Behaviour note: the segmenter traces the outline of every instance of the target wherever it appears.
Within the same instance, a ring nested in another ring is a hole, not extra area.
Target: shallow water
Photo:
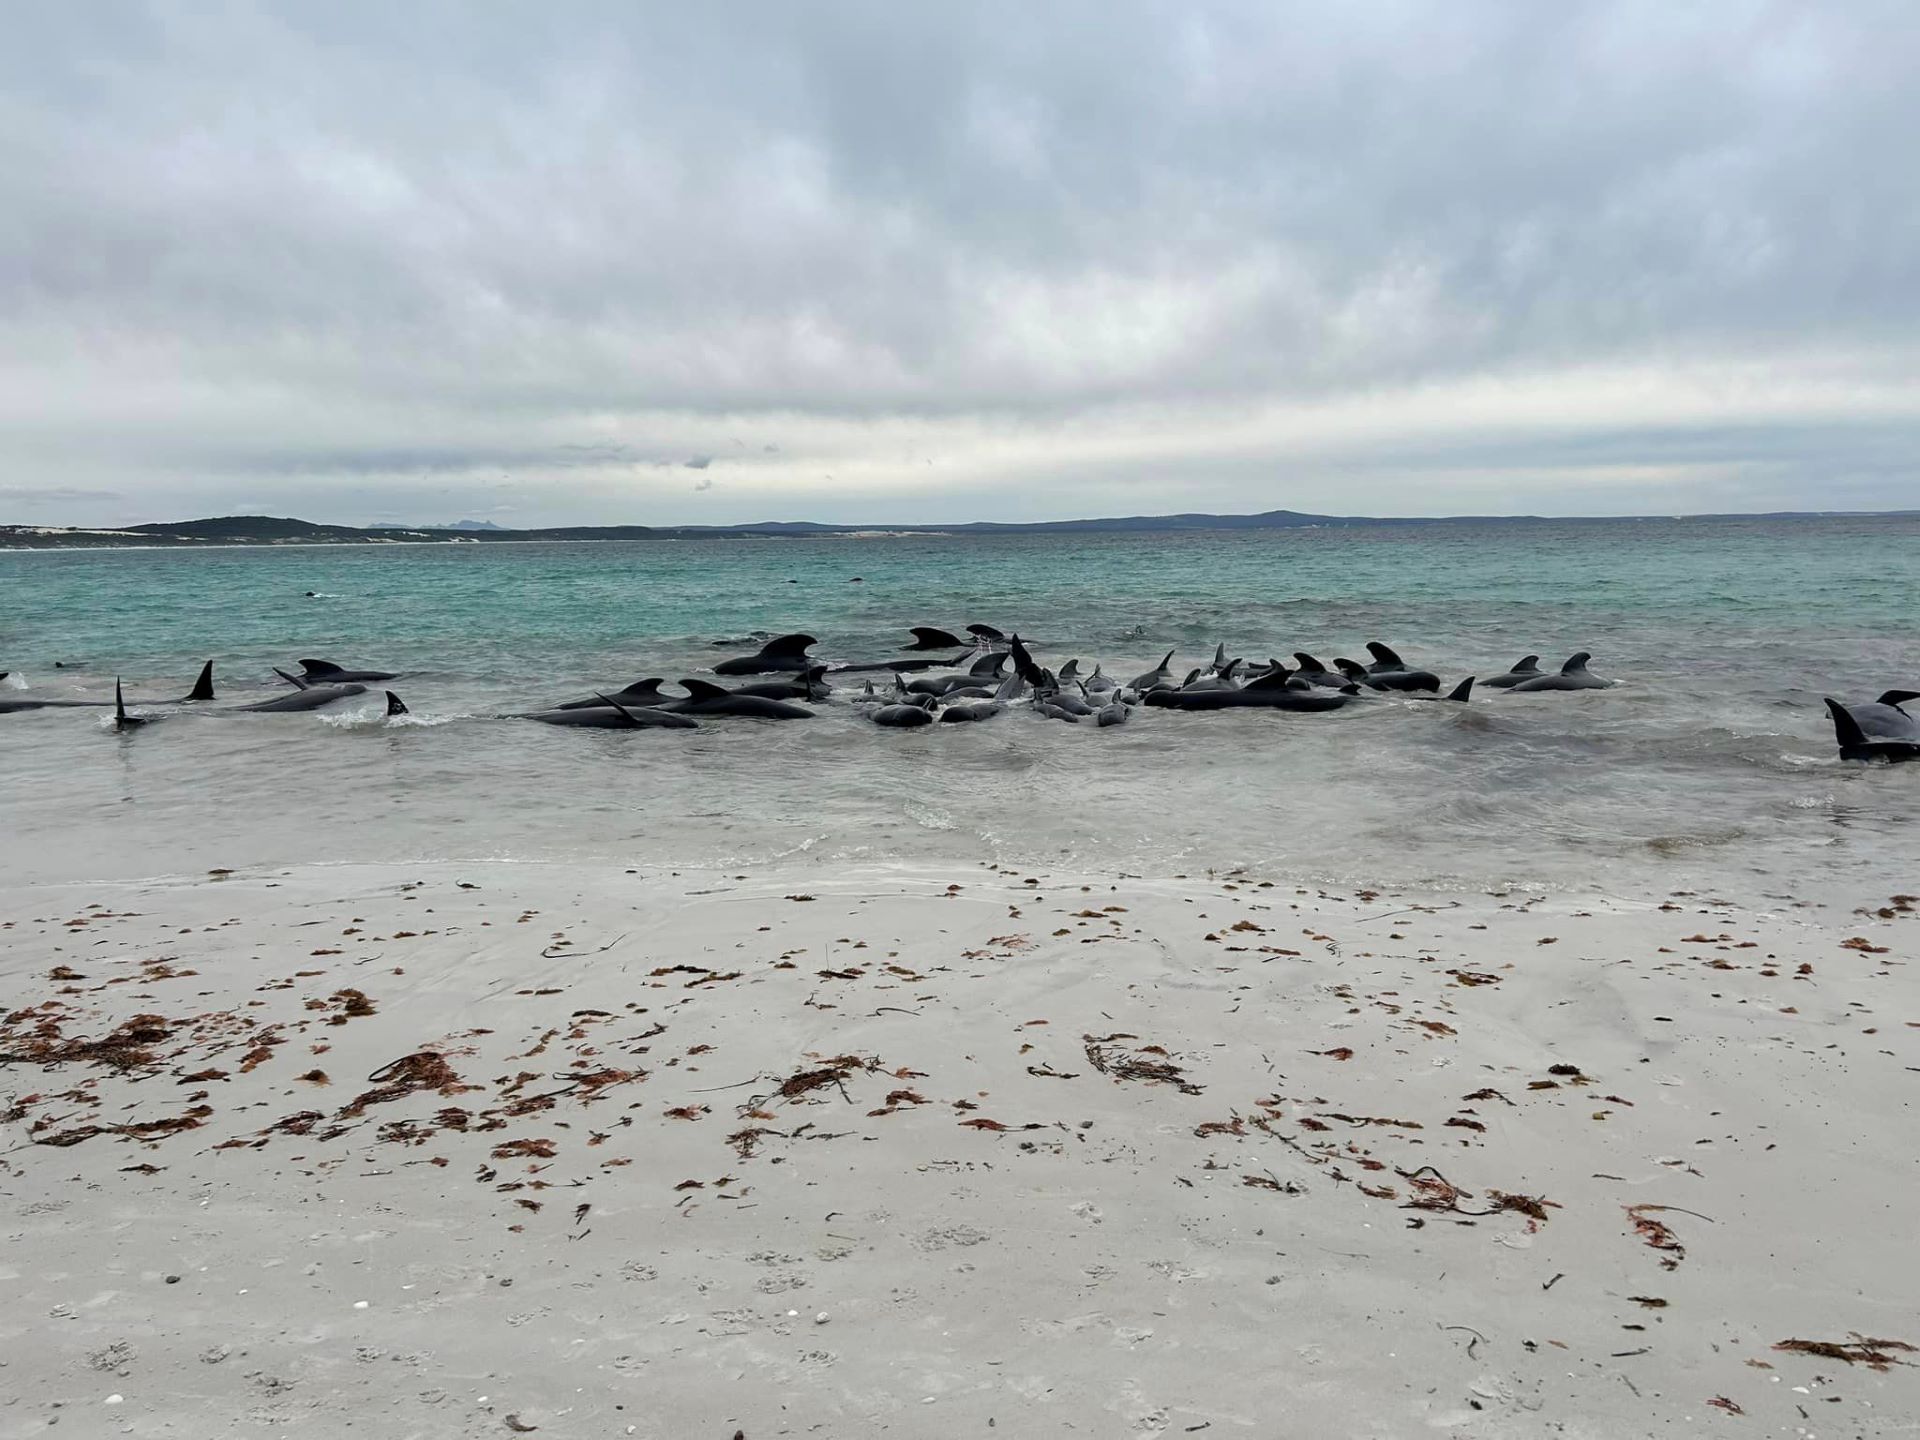
[[[1920,866],[1920,766],[1867,770],[1838,763],[1819,699],[1920,687],[1920,520],[1851,520],[1408,526],[1237,534],[960,537],[0,553],[0,664],[49,694],[103,696],[118,672],[142,698],[184,692],[200,659],[214,657],[225,703],[278,693],[269,666],[312,655],[397,670],[413,722],[377,719],[379,692],[314,716],[184,714],[123,737],[81,709],[0,716],[0,801],[8,872],[25,879],[87,878],[307,860],[615,857],[636,865],[905,858],[1158,872],[1241,866],[1325,883],[1715,890],[1733,896],[1877,887]],[[1498,673],[1521,654],[1593,650],[1595,671],[1626,682],[1604,693],[1478,697],[1469,708],[1373,700],[1330,716],[1140,712],[1124,729],[1101,731],[1013,713],[985,725],[884,732],[841,703],[807,723],[714,722],[693,733],[569,732],[490,718],[649,675],[694,675],[731,650],[711,641],[805,628],[833,660],[893,656],[911,623],[958,628],[977,619],[1031,636],[1042,659],[1137,674],[1171,647],[1197,665],[1223,640],[1232,654],[1355,654],[1377,637],[1447,678]]]

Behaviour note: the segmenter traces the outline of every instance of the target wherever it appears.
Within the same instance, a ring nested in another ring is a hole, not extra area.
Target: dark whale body
[[[805,651],[819,642],[809,635],[796,633],[777,637],[769,641],[754,655],[727,659],[714,666],[714,673],[727,676],[790,673],[805,673],[812,664]]]

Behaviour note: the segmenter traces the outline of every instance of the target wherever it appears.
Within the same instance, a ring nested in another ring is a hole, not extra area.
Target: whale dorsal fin
[[[1537,673],[1539,656],[1535,653],[1525,656],[1513,665],[1509,673],[1524,674]]]
[[[389,717],[408,715],[410,711],[403,701],[393,691],[385,691],[386,709],[385,713]]]
[[[1587,664],[1591,657],[1590,652],[1581,651],[1575,654],[1566,661],[1561,668],[1561,674],[1568,675],[1585,672]]]
[[[1058,678],[1065,682],[1077,678],[1078,672],[1078,661],[1077,657],[1070,660],[1063,665],[1058,673]]]
[[[1226,654],[1223,643],[1217,644],[1212,664],[1216,671],[1220,670],[1226,663]]]
[[[803,634],[796,633],[779,636],[765,643],[758,653],[763,656],[794,656],[803,655],[806,650],[818,642],[813,637]]]
[[[729,693],[724,687],[703,680],[688,678],[679,682],[689,693],[689,700],[702,701],[723,697]]]
[[[1390,647],[1381,642],[1373,641],[1366,644],[1367,649],[1381,667],[1394,670],[1403,670],[1407,668],[1401,657]]]
[[[183,698],[187,701],[212,701],[215,697],[213,682],[213,662],[209,660],[204,663],[191,691]]]
[[[1469,676],[1444,697],[1446,700],[1464,703],[1468,702],[1475,680],[1474,676]]]
[[[602,693],[596,692],[596,698],[617,712],[631,725],[637,728],[640,723],[630,711],[616,700]],[[690,683],[683,680],[682,685]]]
[[[1003,632],[992,626],[984,624],[975,623],[965,626],[967,632],[983,639],[991,641],[1000,641],[1006,638]]]
[[[317,659],[302,659],[298,661],[307,677],[323,677],[342,673],[344,667],[329,661]]]
[[[948,631],[935,627],[918,626],[909,628],[909,633],[914,636],[921,648],[936,648],[959,647],[965,643]]]
[[[1002,672],[1009,656],[1007,651],[997,651],[978,657],[969,668],[969,673],[975,675],[997,675]]]
[[[1355,661],[1345,657],[1336,657],[1334,663],[1339,672],[1349,678],[1362,677],[1366,674],[1366,668]]]
[[[1920,698],[1920,692],[1901,690],[1890,690],[1879,696],[1876,703],[1898,707],[1909,701]]]
[[[1285,688],[1291,678],[1289,673],[1284,666],[1278,666],[1248,680],[1243,688],[1250,690],[1261,690]]]
[[[1305,652],[1293,652],[1293,657],[1302,671],[1325,673],[1325,667],[1313,656]]]
[[[273,673],[291,685],[297,690],[302,690],[308,688],[310,683],[307,679],[295,676],[277,667],[273,667]]]
[[[1840,703],[1828,696],[1825,701],[1834,726],[1837,743],[1843,751],[1851,747],[1866,744],[1866,737],[1856,718]]]
[[[115,697],[115,718],[116,728],[126,727],[128,718],[124,703],[121,679],[116,676]]]

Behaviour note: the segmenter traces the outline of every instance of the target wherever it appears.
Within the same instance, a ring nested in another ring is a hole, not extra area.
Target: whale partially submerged
[[[1550,673],[1527,679],[1508,687],[1511,694],[1520,694],[1612,688],[1616,682],[1592,674],[1586,669],[1591,657],[1590,652],[1582,651],[1571,656],[1557,673]]]
[[[1526,655],[1516,662],[1507,672],[1487,678],[1480,683],[1484,688],[1509,688],[1530,679],[1539,677],[1542,673],[1538,668],[1539,655]]]
[[[768,640],[756,654],[723,660],[713,667],[716,674],[727,676],[790,673],[805,673],[813,663],[806,654],[807,650],[818,642],[813,636],[794,632]]]
[[[1920,760],[1920,738],[1891,738],[1870,736],[1862,727],[1849,708],[1831,697],[1826,697],[1825,702],[1834,727],[1836,743],[1842,759],[1861,762],[1880,761],[1892,763]]]
[[[117,676],[115,701],[52,698],[12,692],[0,699],[0,714],[23,712],[45,709],[81,708],[107,708],[110,704],[119,712],[126,703],[121,693],[121,681]],[[136,700],[131,703],[148,706],[182,704],[210,701],[215,698],[213,679],[213,660],[204,663],[192,688],[186,696],[148,700]]]
[[[351,669],[323,659],[302,659],[297,662],[302,668],[302,678],[308,685],[382,681],[397,678],[397,673],[368,669]]]
[[[706,681],[686,678],[679,682],[689,693],[686,699],[672,702],[665,708],[671,713],[699,716],[759,718],[777,720],[814,719],[814,712],[782,700],[732,691]]]

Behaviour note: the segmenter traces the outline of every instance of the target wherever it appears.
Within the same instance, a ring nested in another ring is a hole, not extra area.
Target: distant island
[[[694,538],[810,538],[939,535],[1194,532],[1397,526],[1520,525],[1617,525],[1676,519],[1729,521],[1917,517],[1920,511],[1862,512],[1792,512],[1643,517],[1579,517],[1505,516],[1383,517],[1323,515],[1281,509],[1246,515],[1192,513],[1016,523],[983,521],[955,524],[830,524],[800,521],[773,521],[728,525],[649,526],[635,525],[503,529],[488,522],[463,520],[445,526],[411,527],[389,524],[354,527],[267,516],[233,516],[105,528],[0,525],[0,549],[378,544],[478,544],[503,542],[668,540]]]

